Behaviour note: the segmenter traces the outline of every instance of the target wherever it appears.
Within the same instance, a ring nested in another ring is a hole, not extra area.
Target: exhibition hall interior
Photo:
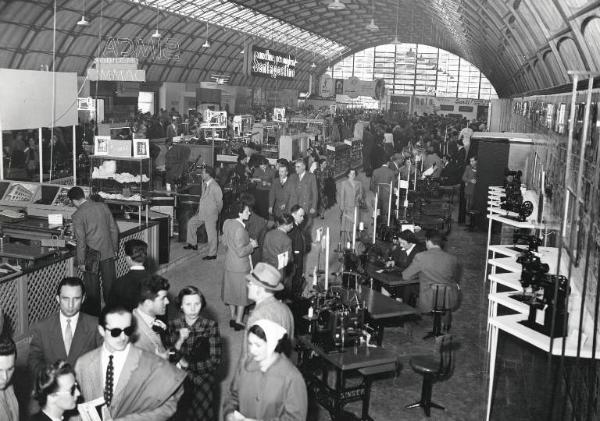
[[[487,421],[590,421],[600,419],[600,285],[600,0],[0,0],[0,420],[295,421],[410,420]]]

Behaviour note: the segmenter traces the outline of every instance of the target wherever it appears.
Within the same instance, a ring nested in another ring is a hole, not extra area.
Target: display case
[[[342,177],[350,168],[359,168],[362,164],[362,145],[361,141],[345,140],[347,141],[326,145],[326,157],[330,167],[333,171],[333,177],[336,178]]]
[[[76,210],[67,196],[69,190],[72,186],[67,186],[52,184],[41,184],[40,189],[41,193],[39,199],[27,206],[27,213],[29,216],[46,217],[50,214],[54,214],[58,213],[62,214],[64,219],[71,219],[72,215]],[[90,195],[90,190],[88,186],[80,186],[83,190],[86,197]]]
[[[106,203],[127,206],[135,206],[139,208],[140,221],[141,223],[141,208],[146,206],[146,217],[147,215],[147,193],[152,190],[152,164],[150,158],[124,157],[118,157],[99,155],[91,155],[90,160],[90,188],[92,194],[98,194]]]

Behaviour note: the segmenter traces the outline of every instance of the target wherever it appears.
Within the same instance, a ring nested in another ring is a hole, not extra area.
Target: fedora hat
[[[269,291],[281,291],[284,287],[281,282],[281,274],[276,268],[269,264],[260,261],[249,274],[245,276],[247,280]]]

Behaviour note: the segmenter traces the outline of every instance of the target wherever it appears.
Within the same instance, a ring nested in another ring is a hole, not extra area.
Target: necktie
[[[73,338],[73,334],[71,324],[71,319],[67,319],[66,321],[65,336],[64,340],[65,344],[66,353],[68,356]]]
[[[113,360],[113,355],[109,355],[109,360],[106,371],[105,383],[104,394],[104,398],[107,406],[110,406],[112,400],[113,394],[114,369]]]

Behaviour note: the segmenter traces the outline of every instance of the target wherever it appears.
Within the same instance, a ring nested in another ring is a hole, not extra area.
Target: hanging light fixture
[[[313,69],[317,67],[315,61],[315,53],[313,50],[313,59],[312,63],[310,67]]]
[[[205,37],[205,41],[202,46],[202,48],[210,48],[211,45],[209,41],[208,34],[208,21],[206,21],[206,28]]]
[[[398,37],[398,24],[399,14],[400,0],[399,0],[397,6],[396,17],[395,36],[393,43],[396,44],[400,44]]]
[[[87,21],[85,16],[86,12],[86,0],[83,0],[83,5],[82,16],[80,20],[77,23],[78,26],[86,27],[90,25],[89,21]]]
[[[330,4],[329,2],[328,9],[331,10],[336,11],[340,10],[344,10],[346,7],[346,5],[339,0],[333,0]]]
[[[152,34],[152,38],[157,39],[161,37],[161,35],[159,31],[159,10],[157,7],[156,12],[157,10],[156,17],[156,29],[154,33]]]
[[[368,31],[375,32],[379,30],[379,27],[375,24],[374,19],[374,0],[372,0],[372,11],[370,23],[366,26],[366,28]]]

